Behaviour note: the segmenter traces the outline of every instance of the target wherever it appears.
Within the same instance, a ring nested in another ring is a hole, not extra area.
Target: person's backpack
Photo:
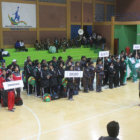
[[[23,105],[23,101],[20,97],[16,97],[15,100],[15,105],[18,106],[19,106]]]

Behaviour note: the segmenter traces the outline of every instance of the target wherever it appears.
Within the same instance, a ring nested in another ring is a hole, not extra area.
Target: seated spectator
[[[20,42],[17,40],[15,44],[15,46],[16,52],[19,48],[20,50]]]
[[[22,39],[20,42],[20,48],[21,50],[25,50],[25,45]]]
[[[44,50],[44,41],[42,40],[41,39],[40,44],[41,50]]]
[[[110,136],[104,137],[100,137],[99,140],[120,140],[116,137],[119,135],[119,123],[114,121],[110,122],[107,124],[107,131],[109,135]]]
[[[40,43],[38,41],[37,39],[34,45],[36,50],[40,50],[41,48]]]

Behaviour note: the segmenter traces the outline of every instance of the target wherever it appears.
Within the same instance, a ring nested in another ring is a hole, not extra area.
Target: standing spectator
[[[14,69],[13,75],[13,79],[14,81],[18,80],[22,80],[22,78],[19,71],[18,67],[16,66]],[[16,88],[17,95],[18,99],[20,97],[21,89],[20,88]]]
[[[120,63],[120,85],[123,86],[124,84],[124,78],[126,70],[126,63],[124,61],[124,57],[122,57]]]
[[[104,74],[104,68],[102,64],[102,60],[98,60],[98,64],[96,66],[96,92],[102,92],[102,88],[101,90],[102,86],[102,82]]]

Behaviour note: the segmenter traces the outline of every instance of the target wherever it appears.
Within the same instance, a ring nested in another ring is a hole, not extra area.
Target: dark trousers
[[[75,88],[78,90],[80,90],[80,78],[75,78]]]
[[[120,85],[124,85],[123,84],[125,73],[124,72],[120,72]]]
[[[102,88],[102,82],[103,76],[98,73],[96,75],[96,90],[97,92],[101,92],[102,91],[101,86]]]
[[[113,86],[113,82],[114,78],[113,80],[113,75],[109,75],[109,88],[111,88],[112,90]]]
[[[120,80],[119,76],[119,72],[116,72],[114,76],[114,87],[118,87],[119,85]]]
[[[83,80],[84,92],[88,92],[89,86],[88,88],[89,82],[89,78],[88,77],[84,77]]]
[[[41,95],[40,94],[40,92],[41,86],[40,81],[36,81],[36,88],[37,96]]]
[[[42,87],[42,96],[46,93],[50,93],[50,91],[49,87]]]
[[[8,92],[3,90],[2,92],[1,90],[1,103],[2,107],[7,107],[8,105]]]
[[[90,77],[89,80],[89,90],[93,91],[94,89],[93,85],[94,83],[94,77]]]
[[[103,83],[103,85],[107,85],[108,81],[108,71],[106,71],[104,72],[105,76]]]
[[[17,95],[17,97],[20,97],[21,89],[19,88],[16,89]]]
[[[67,89],[68,95],[68,99],[72,99],[73,97],[73,91],[74,93],[73,88],[69,88]]]
[[[57,86],[53,86],[51,87],[50,88],[50,93],[53,100],[54,97],[54,99],[59,97],[57,93]]]

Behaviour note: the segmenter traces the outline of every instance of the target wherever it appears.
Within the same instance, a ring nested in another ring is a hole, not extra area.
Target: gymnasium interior
[[[106,86],[101,85],[102,89],[102,92],[97,92],[98,76],[96,72],[92,85],[94,89],[84,93],[83,77],[80,77],[80,90],[73,96],[72,101],[69,101],[67,97],[51,100],[51,95],[43,93],[41,87],[41,96],[37,97],[36,88],[31,84],[34,91],[32,94],[28,94],[30,86],[29,83],[25,90],[25,82],[29,82],[29,80],[25,75],[25,63],[36,62],[36,60],[40,63],[45,60],[48,66],[56,57],[57,61],[61,57],[66,64],[70,57],[72,65],[78,62],[81,62],[84,55],[94,66],[96,68],[100,52],[108,51],[110,59],[115,58],[120,58],[123,50],[126,54],[129,47],[129,54],[140,55],[139,49],[135,51],[134,46],[135,44],[140,45],[140,0],[0,0],[0,76],[3,71],[2,67],[10,66],[16,61],[20,69],[20,72],[24,86],[20,88],[20,96],[22,100],[22,105],[14,105],[14,112],[10,112],[7,106],[4,108],[1,102],[0,107],[0,140],[140,140],[140,73],[140,58],[134,58],[138,67],[134,69],[134,65],[128,55],[128,59],[126,68],[127,74],[124,85],[113,88],[109,88],[108,82]],[[113,121],[117,122],[119,125],[119,132],[115,138],[108,135],[107,124]],[[24,43],[24,51],[17,48],[16,43]],[[68,81],[62,81],[64,88]],[[31,81],[36,86],[33,75]],[[13,90],[16,97],[16,88],[11,90]],[[2,90],[0,85],[0,93],[2,96]],[[105,59],[103,57],[102,62],[104,63]],[[27,61],[29,56],[31,60]],[[67,92],[65,96],[69,96]],[[9,98],[9,91],[7,90]],[[96,35],[97,39],[94,38]]]

